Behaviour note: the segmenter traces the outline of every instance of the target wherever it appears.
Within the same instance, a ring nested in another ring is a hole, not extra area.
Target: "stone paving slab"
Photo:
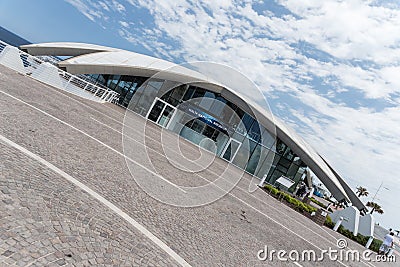
[[[0,183],[1,210],[2,240],[0,248],[0,262],[21,266],[30,265],[64,265],[69,264],[79,266],[87,264],[107,264],[121,266],[141,266],[145,265],[160,266],[177,266],[174,260],[167,255],[139,232],[104,206],[50,170],[19,152],[4,145],[0,145],[1,168]]]
[[[151,197],[140,188],[132,177],[122,156],[122,136],[110,128],[122,131],[124,112],[122,108],[109,104],[98,104],[63,93],[0,66],[0,90],[26,102],[32,107],[0,92],[0,134],[42,157],[102,195],[144,226],[193,266],[297,266],[287,262],[259,262],[256,253],[266,245],[273,249],[298,250],[334,247],[340,235],[326,228],[321,227],[259,190],[251,194],[247,192],[251,177],[247,173],[232,192],[214,203],[194,208],[180,208],[164,204]],[[173,266],[178,264],[128,223],[56,174],[11,148],[1,145],[0,149],[0,206],[1,212],[0,239],[0,264],[27,266],[31,262],[39,266],[84,265]],[[133,149],[135,161],[177,183],[204,185],[205,179],[214,181],[227,166],[227,162],[216,158],[208,169],[190,175],[176,169],[164,158],[156,158],[164,152],[160,143],[160,127],[147,123],[148,137],[144,142],[140,138],[140,133],[132,129],[123,133],[137,141]],[[180,143],[185,154],[197,155],[199,149],[183,139]],[[326,260],[317,263],[301,262],[301,266],[343,266],[343,264]],[[136,164],[134,175],[151,178],[155,175]],[[150,166],[142,159],[147,149],[156,163]],[[130,116],[139,127],[143,127],[145,121],[141,116]],[[362,251],[362,247],[349,240],[350,248]],[[351,262],[344,266],[372,266],[364,263]],[[69,124],[65,124],[33,108],[37,108]],[[171,133],[166,133],[166,138],[177,138]],[[165,195],[175,196],[165,188]],[[387,265],[374,263],[373,267]]]

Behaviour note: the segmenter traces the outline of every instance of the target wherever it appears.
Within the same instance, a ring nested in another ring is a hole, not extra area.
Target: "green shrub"
[[[294,206],[294,209],[300,212],[305,212],[310,213],[315,212],[318,210],[317,209],[309,205],[302,202],[288,194],[275,188],[271,185],[264,185],[264,189],[266,190],[279,199],[283,199],[284,200],[288,203]]]
[[[265,185],[264,188],[270,192],[272,194],[276,196],[280,191],[272,186],[273,185]]]
[[[328,215],[326,218],[324,225],[331,229],[333,229],[335,225],[335,222],[334,224],[330,216]]]
[[[383,242],[381,240],[375,239],[374,239],[369,249],[375,252],[378,252],[380,247],[381,246]]]
[[[313,197],[311,197],[310,200],[316,204],[323,208],[326,208],[326,205],[325,205],[321,202],[317,200]]]

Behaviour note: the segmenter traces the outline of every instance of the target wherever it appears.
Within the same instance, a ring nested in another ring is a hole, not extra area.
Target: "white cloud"
[[[104,10],[109,11],[110,11],[110,9],[106,3],[100,1],[98,2],[99,4]]]
[[[355,0],[343,1],[328,0],[324,1],[313,0],[300,2],[295,0],[281,0],[282,4],[301,19],[291,19],[289,22],[291,29],[297,31],[290,34],[294,37],[301,38],[307,41],[314,44],[320,49],[329,53],[336,57],[347,59],[361,58],[382,64],[386,64],[394,62],[400,63],[400,55],[399,48],[400,36],[395,33],[400,32],[400,10],[371,5],[372,1]]]
[[[83,2],[85,1],[77,0],[64,0],[67,2],[72,5],[80,12],[88,18],[93,21],[94,21],[93,15],[89,14],[89,10],[88,6]]]
[[[112,5],[113,9],[119,12],[120,13],[122,13],[126,11],[125,6],[118,2],[119,1],[113,0],[112,1]]]
[[[119,24],[124,27],[127,28],[129,27],[129,23],[125,21],[119,21]]]

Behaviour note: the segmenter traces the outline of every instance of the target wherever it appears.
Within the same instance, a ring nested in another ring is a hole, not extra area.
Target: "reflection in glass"
[[[165,105],[164,103],[158,100],[157,100],[148,116],[148,120],[149,119],[154,122],[157,122],[160,115]]]

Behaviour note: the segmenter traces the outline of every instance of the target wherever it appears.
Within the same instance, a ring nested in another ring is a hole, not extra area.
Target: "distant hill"
[[[0,26],[0,40],[1,40],[13,46],[19,47],[18,46],[26,44],[30,44],[32,43],[19,36],[15,34]]]

